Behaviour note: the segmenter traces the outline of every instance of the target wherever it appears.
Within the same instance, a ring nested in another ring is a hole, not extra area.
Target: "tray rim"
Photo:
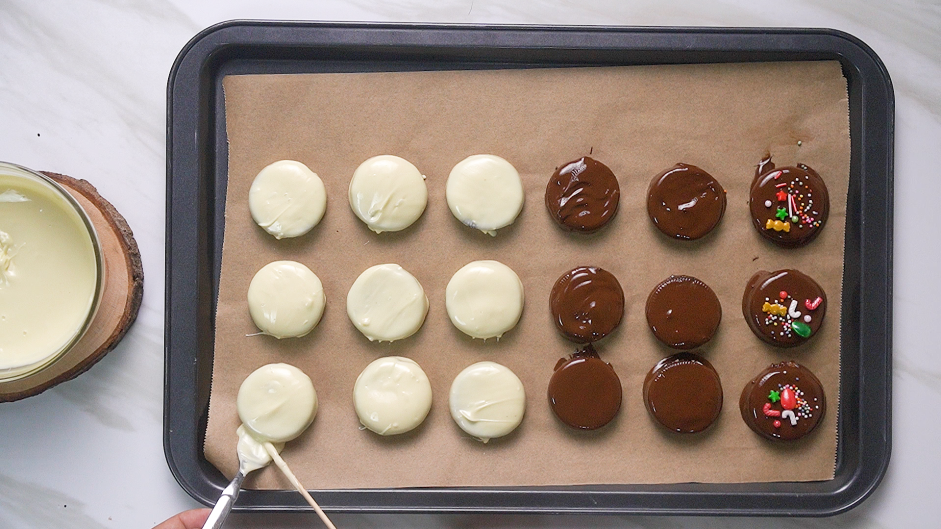
[[[837,30],[809,28],[746,28],[345,23],[235,20],[217,24],[200,32],[183,48],[172,66],[167,87],[167,169],[165,338],[164,451],[172,475],[189,495],[206,505],[212,504],[225,484],[220,475],[202,456],[199,431],[202,412],[195,393],[207,360],[198,354],[197,321],[212,315],[203,288],[213,289],[211,271],[203,268],[209,220],[200,212],[209,192],[202,181],[215,173],[215,166],[198,153],[206,141],[214,145],[212,125],[205,114],[212,112],[212,76],[239,48],[300,49],[317,47],[428,50],[438,47],[464,51],[617,51],[643,55],[646,59],[621,64],[746,62],[783,59],[787,54],[801,52],[840,60],[845,70],[864,81],[850,90],[850,106],[860,97],[859,142],[853,141],[851,176],[859,172],[860,209],[867,214],[857,241],[847,233],[846,244],[858,244],[861,257],[860,281],[868,280],[858,292],[859,321],[868,323],[859,333],[859,380],[841,381],[841,402],[858,402],[860,409],[839,417],[839,432],[846,421],[878,427],[876,435],[859,437],[855,465],[838,480],[804,483],[622,485],[521,488],[386,489],[319,491],[318,500],[330,512],[525,513],[604,513],[828,516],[852,509],[870,495],[885,474],[891,453],[892,222],[893,218],[894,94],[888,73],[876,53],[856,37]],[[248,491],[244,491],[235,510],[306,511],[306,505],[288,491]],[[800,40],[826,43],[829,48],[787,48]],[[659,54],[685,54],[684,61],[651,60]],[[836,465],[854,465],[840,460],[845,448],[841,435]],[[851,138],[855,121],[851,111]]]

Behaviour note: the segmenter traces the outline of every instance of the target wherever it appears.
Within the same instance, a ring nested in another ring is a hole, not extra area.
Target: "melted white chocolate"
[[[366,428],[380,435],[392,435],[404,433],[412,430],[421,424],[429,413],[432,402],[432,391],[430,383],[425,373],[417,363],[408,358],[393,356],[378,359],[369,364],[357,378],[353,393],[355,410],[360,421]]]
[[[266,441],[257,439],[244,425],[240,425],[236,432],[238,436],[237,452],[242,470],[246,473],[265,467],[273,460],[263,444]],[[272,443],[273,447],[280,452],[283,449],[284,443]]]
[[[94,309],[99,285],[99,271],[93,235],[75,206],[52,185],[18,168],[0,165],[0,379],[24,376],[54,360],[82,333]]]
[[[422,214],[427,204],[428,195],[424,177],[416,167],[405,159],[391,155],[380,155],[364,161],[355,171],[349,187],[349,201],[354,214],[376,233],[400,231],[414,223]]]
[[[278,363],[262,366],[249,375],[240,386],[237,398],[237,408],[239,417],[243,425],[258,442],[282,443],[295,439],[311,424],[318,410],[318,399],[310,378],[298,368],[287,364]]]
[[[296,237],[307,233],[321,221],[325,212],[326,204],[326,193],[324,185],[320,178],[302,163],[290,160],[283,160],[272,163],[261,170],[254,180],[249,192],[249,208],[254,221],[277,239]]]
[[[463,370],[453,381],[450,391],[449,404],[451,416],[461,429],[485,443],[491,439],[505,436],[517,428],[523,419],[525,408],[525,392],[521,381],[511,370],[500,364],[486,361],[474,364]]]
[[[299,337],[306,335],[320,322],[325,306],[325,295],[321,281],[312,271],[302,264],[292,261],[276,261],[266,265],[257,272],[250,283],[247,295],[250,314],[256,326],[264,333],[278,338]]]
[[[465,225],[479,230],[492,236],[496,236],[496,230],[507,226],[513,223],[522,210],[524,199],[524,193],[519,173],[508,161],[494,155],[473,155],[458,163],[452,170],[446,183],[446,198],[452,214]]]
[[[351,287],[347,299],[347,313],[354,326],[371,341],[393,341],[405,338],[415,333],[423,323],[429,307],[429,303],[421,285],[412,275],[396,264],[375,265],[365,271],[359,276]]]
[[[453,275],[446,289],[446,306],[448,314],[453,324],[464,333],[474,338],[498,338],[516,326],[521,316],[524,302],[523,286],[519,278],[513,270],[498,261],[486,260],[470,262]]]

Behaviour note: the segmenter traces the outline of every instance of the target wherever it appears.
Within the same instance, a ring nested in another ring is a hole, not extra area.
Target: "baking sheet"
[[[425,487],[822,480],[833,477],[839,376],[839,324],[843,229],[849,165],[848,107],[845,81],[836,62],[573,68],[569,69],[294,75],[232,76],[224,80],[230,157],[222,272],[219,290],[211,403],[204,450],[206,458],[230,476],[235,471],[235,394],[242,379],[256,367],[274,360],[291,362],[312,375],[323,405],[311,430],[286,448],[284,455],[308,488]],[[643,304],[651,288],[671,273],[687,273],[704,279],[718,293],[724,312],[718,336],[702,350],[722,376],[726,403],[718,422],[702,436],[682,437],[659,430],[647,415],[640,395],[644,374],[669,351],[655,342],[644,321]],[[575,348],[555,332],[548,315],[548,292],[557,276],[583,263],[602,266],[619,277],[628,300],[626,318],[619,331],[598,344],[602,355],[621,375],[625,398],[620,418],[600,432],[572,432],[554,420],[544,393],[555,361]],[[805,162],[823,174],[831,191],[831,216],[820,238],[804,249],[781,250],[761,240],[748,221],[747,192],[757,162],[769,150],[779,165]],[[748,380],[770,362],[794,358],[814,370],[828,391],[830,411],[813,436],[792,445],[770,445],[747,429],[737,410],[738,393]],[[764,345],[749,332],[739,309],[743,285],[754,270],[796,267],[813,275],[829,294],[828,323],[806,347],[785,351]],[[350,398],[355,377],[372,359],[397,353],[418,360],[431,378],[436,399],[427,423],[407,436],[385,439],[359,429]],[[498,342],[471,341],[451,326],[444,309],[443,290],[451,274],[470,260],[498,258],[516,270],[526,287],[527,303],[520,325]],[[352,327],[345,315],[345,293],[362,269],[384,262],[398,262],[422,281],[432,305],[427,321],[417,335],[396,344],[371,344]],[[323,322],[309,337],[283,341],[256,335],[243,299],[255,270],[274,259],[296,259],[310,266],[324,281],[328,302]],[[501,155],[516,165],[525,181],[526,203],[519,221],[493,239],[460,225],[448,212],[443,190],[448,171],[465,156],[483,152]],[[529,396],[526,420],[512,436],[483,445],[463,434],[448,417],[446,396],[452,377],[469,364],[484,359],[502,362],[521,376]],[[373,234],[356,220],[345,201],[349,178],[360,161],[383,152],[407,157],[428,176],[429,207],[416,225],[398,234]],[[321,175],[328,189],[328,210],[321,225],[302,239],[278,242],[253,225],[247,209],[247,189],[258,169],[282,157],[300,160]],[[645,214],[645,190],[652,176],[679,161],[697,164],[713,174],[728,190],[729,206],[721,226],[706,239],[692,244],[669,241],[653,228]],[[564,233],[550,222],[541,197],[553,168],[589,152],[614,170],[622,186],[621,211],[609,227],[592,237]],[[286,481],[269,468],[248,483],[261,488],[290,488]]]

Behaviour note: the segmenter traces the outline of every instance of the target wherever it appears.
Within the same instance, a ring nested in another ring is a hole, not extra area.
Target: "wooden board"
[[[82,205],[96,229],[102,246],[106,272],[105,285],[98,311],[88,329],[79,341],[59,359],[39,372],[20,379],[0,383],[0,402],[14,401],[38,394],[56,385],[74,378],[87,370],[116,346],[136,319],[143,298],[143,269],[139,250],[131,229],[121,214],[88,182],[57,173],[42,172],[62,186]]]

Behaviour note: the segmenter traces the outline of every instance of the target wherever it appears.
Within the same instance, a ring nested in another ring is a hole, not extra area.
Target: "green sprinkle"
[[[788,217],[788,213],[786,209],[782,208],[778,208],[775,216],[780,220],[784,220]]]
[[[794,332],[800,336],[806,338],[810,336],[812,331],[810,327],[806,324],[802,322],[798,321],[794,321],[791,323],[791,327]]]
[[[773,390],[769,393],[768,399],[773,403],[777,403],[780,399],[780,392]]]

